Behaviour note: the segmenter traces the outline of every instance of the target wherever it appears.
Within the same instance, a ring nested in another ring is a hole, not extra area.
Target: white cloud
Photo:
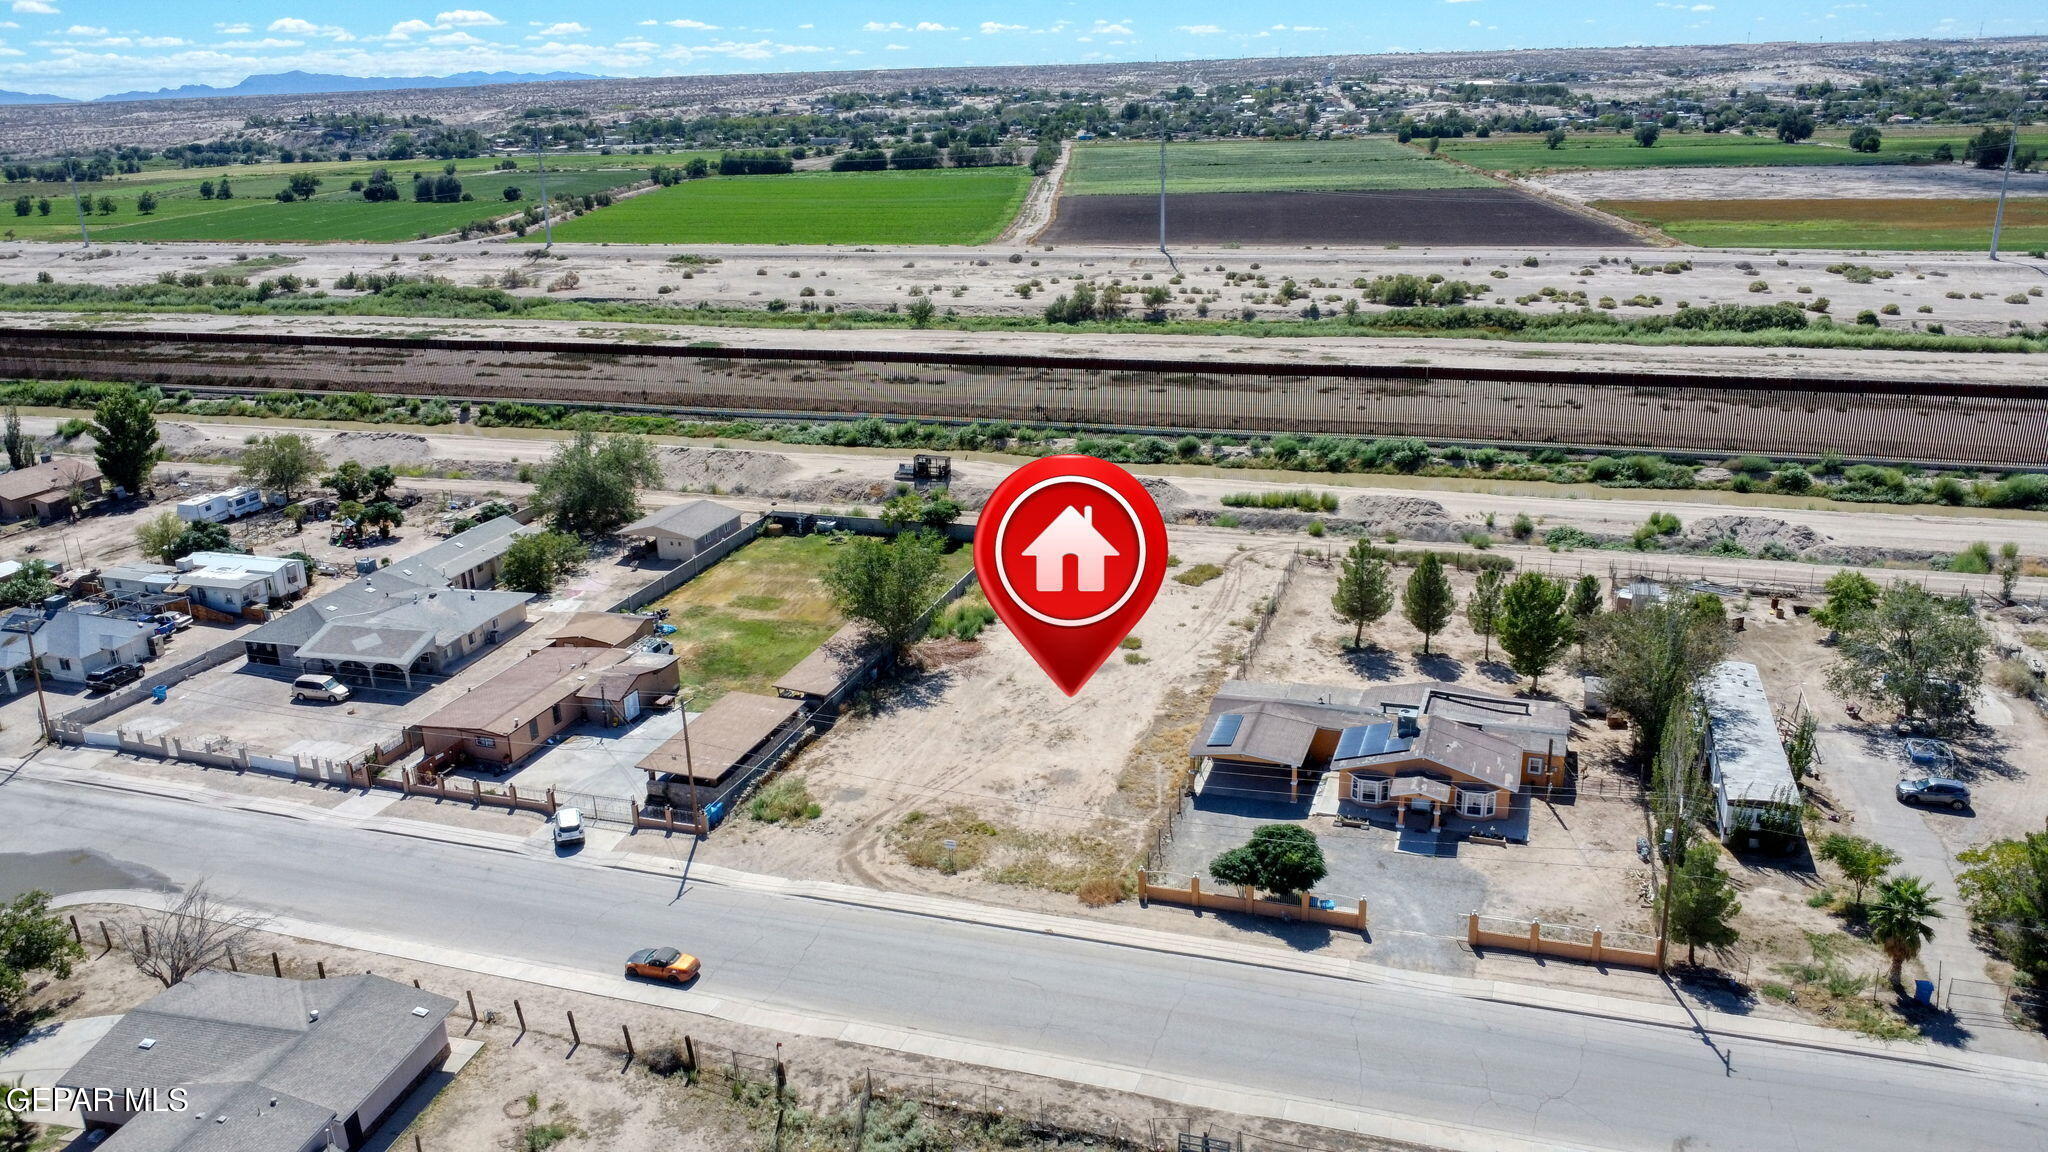
[[[89,37],[104,36],[108,33],[108,28],[82,25],[74,25],[64,30],[63,35],[72,36]]]
[[[1706,4],[1693,4],[1689,10],[1695,12],[1710,12],[1715,10],[1716,6],[1712,4]]]
[[[303,47],[304,41],[271,38],[250,41],[227,41],[215,46],[226,49],[251,50],[268,50]]]
[[[228,35],[246,35],[254,30],[249,23],[216,23],[213,27],[217,33]]]
[[[590,30],[585,26],[576,22],[563,22],[553,24],[541,29],[536,35],[543,38],[582,35],[587,34]]]
[[[11,7],[12,12],[22,14],[55,15],[60,13],[60,9],[44,0],[13,0]]]
[[[898,22],[882,22],[870,21],[863,25],[862,30],[868,32],[901,31],[906,30],[905,26]]]
[[[940,23],[929,21],[922,21],[914,26],[914,31],[929,33],[958,31],[956,27],[949,27]]]
[[[1132,30],[1127,25],[1119,23],[1110,23],[1099,21],[1091,31],[1091,35],[1132,35]]]
[[[1328,31],[1327,27],[1319,26],[1274,24],[1271,31],[1302,33]]]
[[[355,37],[345,29],[332,25],[320,26],[299,18],[280,18],[269,25],[265,31],[293,36],[321,37],[338,41],[352,41]]]
[[[1027,31],[1027,26],[1016,24],[1007,24],[990,21],[985,21],[980,24],[980,32],[984,35],[992,35],[1011,32]]]
[[[660,48],[660,44],[637,37],[633,37],[619,42],[613,46],[618,50],[637,53],[645,53],[652,52]]]
[[[1219,34],[1223,31],[1219,26],[1211,24],[1204,24],[1200,25],[1188,25],[1180,26],[1175,30],[1191,35],[1214,35]]]
[[[700,54],[746,60],[762,60],[781,55],[822,53],[830,50],[819,46],[781,43],[765,40],[743,42],[728,40],[710,44],[672,50],[668,55],[677,56],[687,59]]]
[[[480,45],[488,42],[472,34],[458,29],[442,33],[429,37],[428,43],[438,45]]]
[[[699,30],[717,30],[719,26],[691,19],[676,19],[665,22],[667,26],[680,29]]]
[[[419,19],[410,19],[393,25],[386,37],[387,40],[400,41],[409,39],[412,35],[435,31],[435,26]]]
[[[459,9],[438,13],[435,19],[435,25],[442,27],[477,27],[502,25],[504,21],[487,12],[478,10]]]
[[[165,36],[156,37],[140,37],[135,42],[136,46],[149,49],[159,49],[186,46],[189,42],[179,37]]]
[[[900,44],[891,43],[884,46],[884,50],[889,51],[907,51],[909,46]]]

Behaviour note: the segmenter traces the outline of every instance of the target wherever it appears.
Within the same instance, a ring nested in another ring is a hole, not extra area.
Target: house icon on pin
[[[1093,509],[1068,505],[1040,535],[1022,550],[1022,555],[1036,559],[1035,589],[1043,593],[1065,592],[1066,557],[1074,557],[1076,562],[1075,592],[1102,592],[1105,587],[1105,559],[1119,554],[1118,550],[1095,529],[1092,522]]]

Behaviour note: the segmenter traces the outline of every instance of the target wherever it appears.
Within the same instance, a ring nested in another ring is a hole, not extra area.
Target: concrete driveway
[[[0,1084],[17,1084],[26,1089],[52,1088],[120,1019],[120,1015],[105,1015],[52,1023],[32,1029],[27,1037],[0,1055]],[[26,1118],[34,1123],[77,1128],[84,1126],[75,1109],[64,1112],[29,1112]]]
[[[1881,842],[1898,853],[1902,860],[1892,873],[1922,877],[1939,900],[1943,918],[1934,923],[1935,937],[1924,945],[1919,962],[1944,996],[1947,980],[1990,981],[1985,956],[1970,939],[1968,915],[1959,897],[1953,856],[1933,827],[1934,822],[1974,820],[1974,812],[1914,807],[1898,801],[1893,786],[1911,766],[1903,740],[1876,727],[1828,724],[1818,734],[1823,772],[1856,815],[1853,833]],[[1969,1033],[1965,1045],[1972,1050],[2039,1059],[2045,1049],[2039,1037],[2000,1024],[1994,1016],[1975,1012],[1957,1023]]]

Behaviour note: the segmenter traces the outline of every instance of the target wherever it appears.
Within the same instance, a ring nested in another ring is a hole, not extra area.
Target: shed
[[[620,536],[651,541],[658,557],[665,560],[687,561],[708,547],[739,529],[739,512],[710,500],[693,500],[660,509],[620,529]]]
[[[571,615],[549,641],[552,646],[571,647],[623,648],[653,633],[656,621],[651,616],[596,612],[586,612]]]

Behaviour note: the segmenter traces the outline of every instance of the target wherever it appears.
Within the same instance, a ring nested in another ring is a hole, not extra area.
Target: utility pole
[[[2001,182],[1990,249],[1990,260],[1998,261],[2008,189],[2013,167],[2018,136],[2018,109],[2016,106],[2010,120],[2008,146]]]
[[[542,145],[542,130],[537,123],[534,129],[534,147],[542,206],[544,234],[545,238],[544,251],[552,250],[552,239],[551,205],[547,193],[545,178],[545,163]]]
[[[686,697],[680,704],[683,716],[682,731],[685,751],[686,775],[690,783],[691,806],[693,821],[700,818],[699,801],[690,742],[688,713],[691,700]]]
[[[52,731],[40,672],[39,659],[32,639],[41,621],[35,621],[33,625],[28,621],[18,618],[9,623],[5,630],[23,635],[28,646],[28,660],[37,697],[39,715],[44,739],[52,739]]]
[[[67,179],[78,216],[83,247],[90,247],[90,241],[86,218],[86,208],[83,200],[79,198],[73,159],[67,155],[66,162]]]
[[[1168,248],[1167,225],[1167,147],[1170,136],[1170,109],[1161,109],[1161,124],[1159,164],[1159,249],[1174,271],[1178,272],[1177,262]]]

